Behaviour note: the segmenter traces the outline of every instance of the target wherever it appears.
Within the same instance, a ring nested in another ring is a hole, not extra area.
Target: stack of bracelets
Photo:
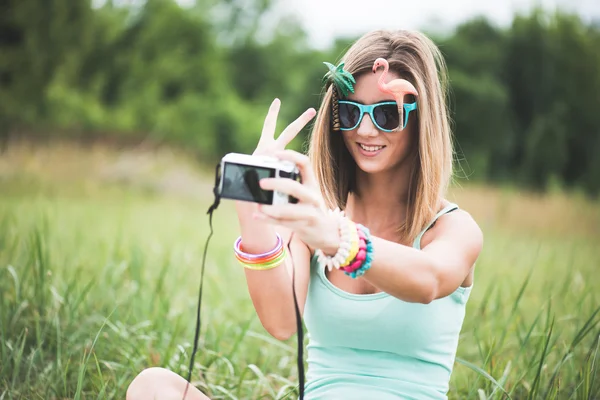
[[[234,245],[234,249],[236,257],[240,264],[246,268],[254,270],[266,270],[274,268],[282,264],[286,255],[286,251],[283,245],[283,241],[280,235],[277,234],[277,243],[274,249],[268,252],[260,254],[250,254],[243,251],[241,247],[241,236],[237,239]]]
[[[337,252],[334,256],[327,256],[319,248],[315,252],[320,263],[325,265],[330,271],[334,268],[340,269],[347,275],[353,278],[361,277],[371,266],[373,254],[373,249],[369,230],[364,226],[353,222],[344,216],[342,212],[337,209],[332,213],[338,217],[341,242]]]
[[[319,249],[315,250],[315,254],[318,258],[319,262],[325,266],[331,271],[334,267],[341,270],[347,275],[353,278],[361,277],[371,266],[373,254],[373,250],[369,230],[362,225],[356,224],[344,216],[342,211],[337,210],[333,212],[338,217],[341,242],[337,252],[334,256],[327,256]],[[236,257],[240,264],[246,268],[256,270],[266,270],[274,268],[282,264],[286,255],[286,251],[281,236],[277,234],[277,243],[274,249],[268,252],[260,254],[250,254],[243,251],[241,244],[241,236],[237,239],[234,245],[234,249]]]

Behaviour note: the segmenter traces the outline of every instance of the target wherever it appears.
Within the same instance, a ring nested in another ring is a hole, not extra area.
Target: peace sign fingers
[[[283,150],[297,135],[316,114],[316,110],[314,108],[310,108],[289,125],[286,128],[279,136],[276,141],[278,150]]]
[[[272,103],[265,118],[261,135],[256,149],[253,154],[256,155],[273,155],[272,153],[279,150],[284,150],[287,145],[294,139],[301,130],[316,114],[315,108],[311,108],[307,110],[293,122],[279,135],[277,139],[274,139],[278,114],[280,110],[281,102],[277,97]]]
[[[275,132],[277,119],[281,103],[277,97],[271,104],[268,112],[265,118],[263,128],[259,142],[259,145],[264,143],[268,143],[273,141]]]

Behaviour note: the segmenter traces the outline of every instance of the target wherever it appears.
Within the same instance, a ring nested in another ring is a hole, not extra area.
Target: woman
[[[309,334],[306,399],[445,399],[473,278],[474,265],[482,247],[482,232],[469,214],[443,198],[451,177],[452,163],[451,138],[445,101],[445,65],[435,45],[421,33],[402,31],[376,31],[363,36],[348,51],[341,66],[328,76],[335,78],[327,90],[312,133],[308,158],[294,151],[281,151],[314,116],[316,111],[309,109],[274,139],[275,124],[280,105],[276,99],[271,106],[255,154],[271,155],[296,162],[304,180],[300,183],[287,179],[262,179],[262,189],[283,191],[299,199],[299,204],[264,206],[240,202],[236,204],[242,231],[237,258],[248,267],[244,270],[252,300],[262,324],[272,336],[284,341],[296,332],[290,274],[294,268],[298,300]],[[186,380],[171,372],[156,368],[143,371],[131,384],[127,399],[175,398],[184,391]],[[208,399],[196,389],[188,391],[188,399]],[[396,84],[407,89],[399,94],[388,89]],[[285,255],[285,242],[291,238],[291,254]],[[338,207],[344,211],[345,216],[325,210]],[[272,261],[277,248],[280,261]],[[382,72],[378,67],[383,64],[390,65]]]

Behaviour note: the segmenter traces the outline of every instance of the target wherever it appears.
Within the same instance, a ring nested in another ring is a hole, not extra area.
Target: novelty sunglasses
[[[340,125],[340,130],[352,130],[357,128],[361,122],[365,113],[369,114],[371,120],[378,129],[385,132],[390,132],[398,130],[403,130],[407,124],[409,115],[411,111],[416,110],[417,106],[417,102],[403,104],[404,112],[404,120],[400,129],[400,118],[397,103],[393,101],[387,101],[369,105],[365,105],[351,101],[341,100],[337,102],[339,106],[338,110]]]

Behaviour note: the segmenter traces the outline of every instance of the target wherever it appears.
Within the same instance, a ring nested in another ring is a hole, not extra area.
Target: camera
[[[227,153],[220,162],[220,175],[217,186],[218,194],[222,198],[252,202],[261,204],[276,205],[291,203],[298,203],[297,199],[282,192],[263,190],[259,184],[260,180],[266,178],[287,178],[300,181],[300,172],[294,163],[267,156],[260,156],[235,153]]]

